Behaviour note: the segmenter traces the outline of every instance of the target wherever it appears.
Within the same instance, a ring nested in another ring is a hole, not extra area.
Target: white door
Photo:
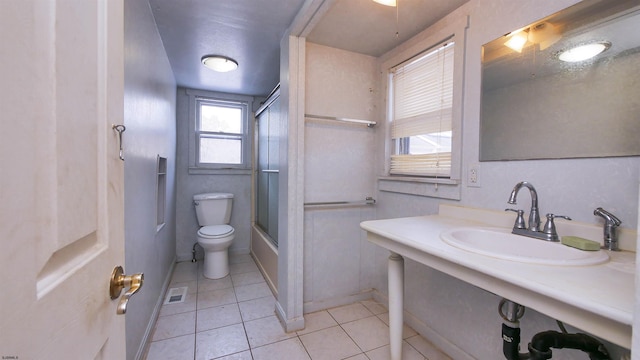
[[[111,126],[123,122],[123,0],[0,0],[0,270],[2,282],[0,292],[0,359],[125,359],[124,316],[115,314],[118,301],[109,298],[109,279],[115,266],[124,263],[123,162],[119,160],[117,137]]]

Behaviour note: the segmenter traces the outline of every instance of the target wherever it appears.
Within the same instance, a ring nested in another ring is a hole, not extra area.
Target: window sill
[[[191,175],[252,175],[252,169],[228,169],[230,168],[222,169],[211,168],[195,167],[189,167],[188,172]]]
[[[382,176],[378,178],[378,186],[380,191],[413,195],[454,200],[460,200],[460,180],[439,178],[426,178],[402,176]]]

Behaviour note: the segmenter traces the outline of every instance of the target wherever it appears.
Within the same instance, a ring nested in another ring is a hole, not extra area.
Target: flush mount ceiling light
[[[389,6],[393,6],[394,8],[397,4],[396,5],[396,0],[372,0],[375,2],[384,5]]]
[[[212,70],[219,72],[228,72],[237,69],[238,63],[234,60],[230,58],[222,56],[216,55],[207,55],[202,57],[201,61],[204,66]]]
[[[580,45],[567,50],[563,50],[558,54],[558,58],[563,61],[568,62],[578,62],[590,59],[598,55],[606,50],[611,46],[610,42],[603,41],[593,43]]]

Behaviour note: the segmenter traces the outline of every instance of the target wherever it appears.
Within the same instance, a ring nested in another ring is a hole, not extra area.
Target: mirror
[[[640,30],[640,5],[638,0],[586,0],[484,45],[482,51],[482,91],[480,135],[480,161],[602,157],[640,155]],[[578,45],[590,44],[595,42],[602,43],[605,50],[591,59],[574,62],[561,61],[559,57],[562,52]],[[510,42],[521,39],[520,49]]]

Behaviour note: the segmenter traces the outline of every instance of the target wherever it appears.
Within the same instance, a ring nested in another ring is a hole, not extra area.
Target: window
[[[231,101],[225,101],[202,98],[198,98],[196,102],[196,151],[197,167],[242,168],[247,167],[247,161],[244,150],[247,139],[247,103]]]
[[[454,61],[454,41],[448,40],[390,69],[390,86],[391,144],[390,175],[400,175],[435,177],[451,177],[452,137]]]

